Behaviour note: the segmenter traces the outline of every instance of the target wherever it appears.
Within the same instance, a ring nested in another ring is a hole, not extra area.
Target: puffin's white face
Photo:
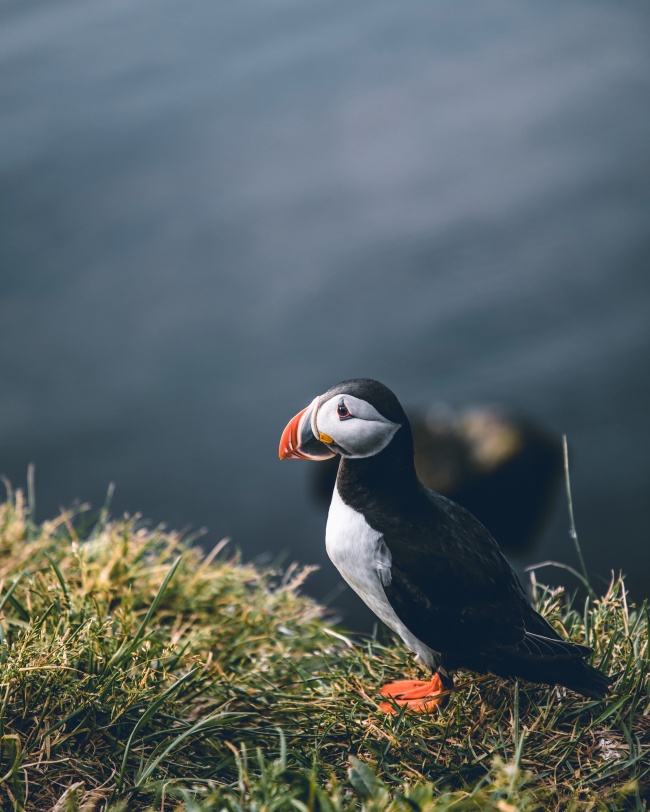
[[[382,451],[389,444],[400,425],[385,418],[367,401],[345,393],[338,393],[321,402],[313,410],[311,416],[311,427],[315,437],[342,456],[361,458],[372,456]]]

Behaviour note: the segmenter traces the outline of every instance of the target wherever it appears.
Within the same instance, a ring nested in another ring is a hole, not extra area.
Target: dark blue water
[[[209,527],[208,545],[229,534],[247,557],[287,549],[289,557],[324,565],[312,588],[321,595],[340,582],[323,553],[324,517],[308,502],[307,465],[277,461],[278,436],[289,418],[316,395],[344,376],[372,376],[387,382],[408,405],[505,403],[570,436],[575,512],[586,559],[596,574],[624,568],[637,595],[650,593],[650,460],[648,437],[650,405],[650,10],[645,2],[489,3],[306,0],[89,2],[85,0],[4,0],[0,16],[0,469],[20,486],[30,461],[35,461],[39,515],[43,518],[77,498],[100,505],[110,481],[117,482],[114,512],[134,511],[176,527]],[[532,557],[574,561],[563,503]]]

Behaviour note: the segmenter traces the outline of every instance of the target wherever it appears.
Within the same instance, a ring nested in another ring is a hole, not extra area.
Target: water
[[[340,582],[323,552],[324,517],[308,502],[307,465],[277,461],[279,433],[293,413],[340,378],[374,376],[389,384],[407,405],[501,403],[524,411],[571,439],[575,514],[588,565],[603,576],[622,567],[636,596],[649,594],[650,457],[648,453],[650,241],[650,53],[647,48],[650,13],[645,3],[482,4],[255,0],[248,2],[14,0],[0,11],[0,468],[18,486],[35,461],[39,515],[43,518],[77,498],[101,505],[109,481],[117,482],[114,512],[135,511],[175,527],[208,527],[207,546],[228,534],[247,557],[287,550],[287,557],[323,565],[311,583],[315,595],[330,593]],[[554,557],[574,563],[562,502],[532,560]],[[357,599],[338,596],[354,623]]]

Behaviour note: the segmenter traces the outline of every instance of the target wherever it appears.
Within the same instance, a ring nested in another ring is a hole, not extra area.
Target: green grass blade
[[[136,633],[131,640],[119,649],[108,662],[106,666],[106,671],[115,668],[124,662],[128,658],[138,645],[144,636],[147,629],[169,584],[180,564],[182,556],[179,556],[174,562],[170,568]]]
[[[121,791],[123,784],[128,760],[131,750],[132,744],[135,738],[168,699],[185,683],[201,669],[197,667],[186,673],[177,680],[154,701],[144,712],[133,729],[127,741],[125,748],[118,780],[117,792]]]

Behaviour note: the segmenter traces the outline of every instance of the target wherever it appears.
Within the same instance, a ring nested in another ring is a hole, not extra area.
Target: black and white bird
[[[431,710],[453,686],[452,674],[457,667],[551,685],[559,684],[591,698],[601,698],[608,692],[609,678],[585,662],[592,649],[564,640],[530,604],[514,572],[489,532],[469,511],[421,485],[413,463],[413,442],[410,424],[396,396],[384,385],[372,379],[349,379],[338,384],[316,398],[290,421],[280,439],[280,458],[323,460],[336,454],[341,457],[327,523],[325,548],[341,575],[383,622],[390,627],[433,675],[430,681],[402,680],[383,686],[380,693],[392,699],[383,709],[406,704],[412,710]]]

